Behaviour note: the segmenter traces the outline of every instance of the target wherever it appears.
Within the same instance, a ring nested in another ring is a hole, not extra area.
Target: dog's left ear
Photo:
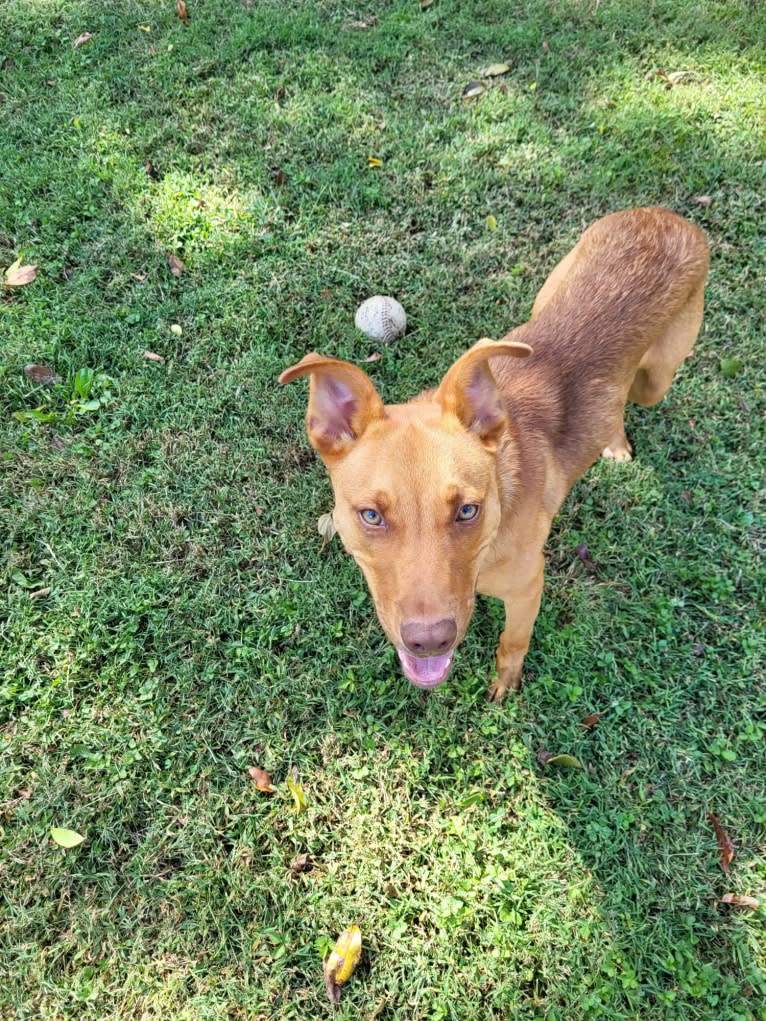
[[[310,377],[309,401],[305,421],[310,442],[325,461],[341,457],[348,452],[373,420],[384,417],[383,403],[369,377],[360,369],[351,363],[323,356],[312,352],[308,354],[299,362],[283,371],[279,377],[279,383],[283,384],[305,375]]]
[[[523,343],[507,341],[495,341],[485,338],[480,340],[454,363],[445,375],[433,399],[440,404],[445,414],[453,414],[464,428],[477,434],[483,443],[490,445],[495,443],[506,423],[506,415],[497,386],[488,363],[490,358],[507,356],[525,358],[532,354],[532,348]]]

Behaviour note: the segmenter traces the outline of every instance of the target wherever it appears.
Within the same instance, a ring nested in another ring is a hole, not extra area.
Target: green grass
[[[40,267],[36,282],[0,296],[0,531],[6,611],[0,619],[0,941],[2,1021],[307,1018],[742,1021],[766,1018],[766,845],[763,453],[765,412],[763,323],[766,18],[759,3],[656,0],[387,3],[187,1],[192,23],[183,26],[171,0],[0,0],[0,269],[22,256]],[[449,684],[425,697],[406,684],[381,633],[358,571],[335,543],[322,552],[314,522],[330,506],[330,488],[302,433],[305,387],[277,388],[277,373],[311,348],[360,361],[373,350],[352,328],[355,306],[372,292],[395,293],[410,314],[409,334],[368,370],[390,402],[435,383],[465,346],[523,321],[547,272],[595,217],[640,202],[668,204],[704,228],[714,254],[700,344],[660,407],[627,413],[638,460],[628,466],[598,465],[576,486],[550,536],[546,592],[520,696],[499,708],[482,701],[500,625],[500,606],[481,602]],[[327,1001],[321,975],[322,948],[353,921],[364,929],[365,960],[335,1009]],[[460,97],[482,66],[502,59],[512,70],[472,104]],[[737,847],[730,875],[723,875],[708,811],[719,818]],[[71,404],[76,372],[92,368],[91,410]],[[540,767],[539,750],[578,755],[583,771]],[[23,375],[29,361],[51,365],[63,382],[40,387]],[[78,829],[85,843],[65,852],[49,839],[52,825]],[[285,780],[295,768],[309,798],[306,812],[295,813]],[[272,771],[276,794],[258,794],[246,771],[254,764]],[[727,891],[761,898],[756,910],[721,905]],[[585,541],[598,570],[589,575],[573,551]],[[293,878],[289,866],[304,851],[315,867]],[[691,73],[672,89],[656,71]],[[178,279],[167,269],[170,252],[186,264]],[[721,373],[721,358],[741,362],[733,378]],[[579,722],[594,711],[605,715],[592,731]],[[41,407],[48,423],[22,414]]]

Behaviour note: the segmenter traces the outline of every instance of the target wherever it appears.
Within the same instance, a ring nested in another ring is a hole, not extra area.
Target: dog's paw
[[[486,694],[487,701],[494,703],[499,703],[503,701],[508,693],[509,687],[497,680],[489,684]]]
[[[631,451],[628,447],[606,446],[602,452],[602,458],[614,461],[618,463],[626,463],[632,461],[632,455]]]

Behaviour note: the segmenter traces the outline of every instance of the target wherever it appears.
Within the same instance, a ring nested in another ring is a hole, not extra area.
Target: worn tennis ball
[[[369,298],[360,305],[355,316],[355,324],[358,329],[371,339],[384,343],[390,343],[402,336],[406,330],[407,318],[404,308],[397,300],[389,296],[377,295]]]

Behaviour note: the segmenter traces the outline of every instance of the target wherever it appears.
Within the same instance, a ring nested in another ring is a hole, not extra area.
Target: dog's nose
[[[403,624],[400,631],[402,640],[406,649],[414,655],[422,657],[442,655],[449,651],[455,642],[457,631],[455,619],[446,618],[435,622],[409,621]]]

